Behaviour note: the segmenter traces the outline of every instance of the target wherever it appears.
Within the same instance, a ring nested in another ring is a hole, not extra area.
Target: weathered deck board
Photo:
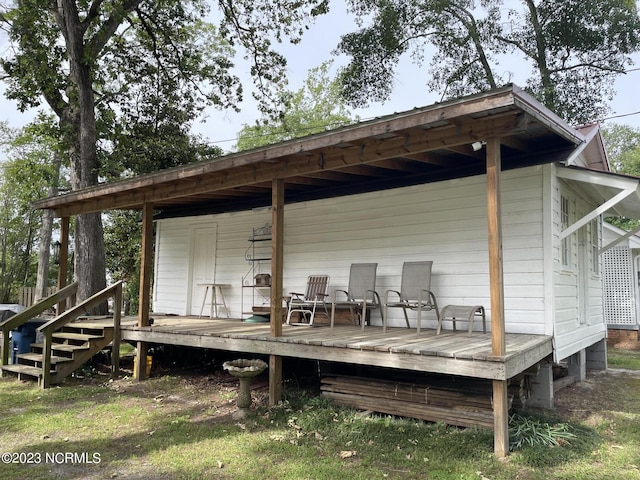
[[[503,357],[492,357],[491,344],[491,335],[475,332],[469,337],[466,331],[453,332],[449,329],[436,336],[435,330],[425,329],[418,334],[416,330],[403,327],[389,327],[385,333],[380,326],[368,326],[363,330],[357,325],[337,325],[332,329],[327,326],[303,326],[283,325],[282,336],[272,337],[269,323],[250,323],[234,320],[185,317],[164,317],[154,314],[154,325],[147,327],[138,328],[135,321],[129,318],[122,320],[122,336],[124,340],[171,344],[249,353],[274,355],[448,374],[500,380],[508,379],[542,359],[551,352],[551,337],[540,335],[506,334],[507,350]]]

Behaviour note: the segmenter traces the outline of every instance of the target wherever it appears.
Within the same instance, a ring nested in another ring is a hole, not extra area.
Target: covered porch
[[[501,171],[565,159],[585,138],[514,85],[497,90],[381,118],[329,132],[111,184],[107,184],[38,202],[36,208],[53,209],[63,222],[60,270],[66,267],[70,216],[86,213],[120,209],[140,209],[143,214],[143,233],[140,304],[136,326],[122,326],[122,338],[137,342],[138,362],[137,378],[144,379],[148,343],[188,342],[226,350],[269,354],[270,401],[273,405],[281,398],[282,356],[289,356],[426,371],[490,379],[493,383],[495,451],[499,457],[508,453],[507,380],[549,355],[552,349],[551,336],[506,334],[502,248]],[[429,183],[486,174],[487,223],[490,296],[490,333],[468,337],[464,334],[435,336],[433,331],[425,330],[418,337],[413,329],[392,329],[383,334],[376,327],[358,328],[314,329],[282,326],[284,251],[283,247],[285,208],[286,204]],[[152,236],[154,218],[169,218],[246,210],[270,206],[272,222],[271,253],[270,325],[254,325],[216,320],[212,322],[182,318],[150,325],[150,293],[153,261]]]

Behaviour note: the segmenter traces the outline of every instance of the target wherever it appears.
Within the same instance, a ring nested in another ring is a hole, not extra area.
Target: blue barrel
[[[36,342],[36,329],[47,322],[41,319],[31,319],[15,329],[11,331],[12,351],[12,363],[17,364],[17,355],[19,354],[31,352],[31,344]]]

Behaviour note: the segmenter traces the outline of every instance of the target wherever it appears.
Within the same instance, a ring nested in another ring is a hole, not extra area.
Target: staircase
[[[31,344],[31,352],[17,355],[16,364],[9,364],[9,332],[19,327],[54,305],[68,298],[74,298],[78,287],[76,282],[67,286],[43,300],[0,323],[1,340],[0,363],[0,376],[6,372],[16,374],[19,378],[28,377],[37,378],[40,388],[47,388],[52,384],[60,383],[64,377],[70,374],[97,353],[111,343],[113,351],[118,352],[120,344],[120,325],[122,305],[122,281],[119,281],[67,310],[63,310],[58,316],[37,328],[37,332],[42,335],[42,343]],[[86,317],[87,312],[113,297],[113,317]],[[112,355],[112,376],[119,372],[119,355]]]
[[[66,324],[59,330],[52,333],[50,369],[49,384],[57,384],[89,360],[96,354],[107,347],[112,342],[114,335],[114,329],[113,322],[110,324],[97,321],[89,321],[78,319],[78,321]],[[43,378],[43,343],[33,343],[31,347],[31,352],[16,355],[17,364],[2,365],[2,371],[16,374],[19,380],[36,378],[40,384]]]

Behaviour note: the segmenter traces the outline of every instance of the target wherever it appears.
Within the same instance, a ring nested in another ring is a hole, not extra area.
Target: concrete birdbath
[[[228,361],[223,363],[223,369],[227,370],[232,375],[238,378],[240,383],[236,402],[239,409],[240,409],[234,417],[243,418],[248,410],[252,403],[250,386],[252,379],[261,373],[267,368],[267,364],[263,361],[258,359],[251,360],[245,359],[237,359],[239,360]]]

